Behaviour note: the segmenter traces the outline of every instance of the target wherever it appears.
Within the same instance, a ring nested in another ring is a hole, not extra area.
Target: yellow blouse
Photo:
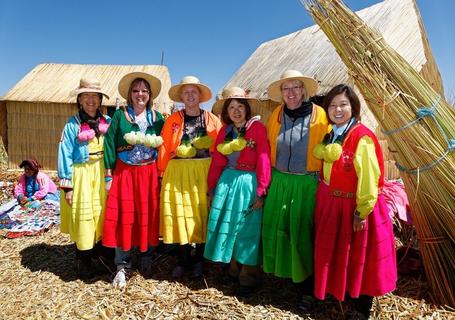
[[[88,144],[89,158],[89,160],[98,160],[103,158],[104,157],[103,153],[104,147],[103,149],[104,143],[104,135],[100,135],[99,138],[94,137]]]
[[[375,145],[372,139],[368,136],[364,136],[359,140],[354,157],[354,165],[358,178],[358,182],[356,196],[356,201],[357,205],[356,209],[360,214],[360,218],[364,219],[373,209],[377,201],[379,189],[378,184],[381,172],[375,150]],[[324,181],[328,184],[330,183],[330,179],[332,167],[332,163],[324,162],[323,167],[323,175]]]

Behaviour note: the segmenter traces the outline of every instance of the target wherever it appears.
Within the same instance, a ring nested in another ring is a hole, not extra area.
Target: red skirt
[[[155,163],[136,166],[128,165],[117,159],[116,167],[114,171],[112,185],[108,194],[102,242],[105,247],[118,247],[126,251],[133,247],[137,246],[141,252],[145,252],[149,246],[157,246],[159,241],[159,194],[158,173],[157,168]]]
[[[353,219],[357,200],[331,196],[327,184],[320,182],[316,197],[315,222],[315,297],[325,300],[326,294],[331,294],[340,301],[344,301],[346,292],[355,299],[360,295],[381,296],[396,289],[397,274],[395,246],[392,224],[384,198],[381,194],[372,212],[368,215],[364,230],[357,232],[353,232]]]

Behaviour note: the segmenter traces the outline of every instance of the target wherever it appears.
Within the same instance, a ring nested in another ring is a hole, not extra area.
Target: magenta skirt
[[[364,231],[353,232],[353,219],[356,206],[355,198],[335,197],[329,194],[329,188],[325,183],[321,182],[316,193],[315,225],[315,257],[314,261],[315,287],[315,297],[323,300],[329,293],[342,302],[345,298],[347,292],[352,298],[356,298],[360,295],[381,296],[396,289],[397,273],[395,246],[394,242],[393,227],[384,198],[380,194],[374,210],[368,216]]]
[[[158,175],[157,168],[155,163],[137,166],[128,165],[117,159],[116,167],[114,171],[112,185],[108,194],[102,242],[105,247],[118,247],[126,251],[137,246],[141,252],[147,251],[149,246],[157,246],[159,242],[159,194]]]

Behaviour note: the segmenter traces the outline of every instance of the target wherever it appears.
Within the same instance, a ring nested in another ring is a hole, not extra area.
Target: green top
[[[118,109],[114,114],[110,123],[109,128],[104,138],[104,160],[106,169],[114,169],[117,158],[117,148],[129,145],[124,138],[124,134],[131,132],[139,132],[140,130],[139,126],[135,123],[130,123],[126,118],[123,109]],[[162,114],[158,111],[147,109],[147,120],[149,124],[145,134],[151,134],[160,135],[164,122]],[[155,119],[153,121],[153,114],[155,115]]]

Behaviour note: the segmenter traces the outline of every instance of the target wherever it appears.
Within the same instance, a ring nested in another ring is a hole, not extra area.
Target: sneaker
[[[185,270],[183,266],[177,265],[172,271],[171,275],[173,279],[178,279],[182,278],[185,272]]]
[[[122,269],[118,270],[116,275],[112,283],[114,287],[116,287],[120,289],[124,288],[126,285],[126,278],[127,280],[126,272],[125,268],[120,268]]]
[[[304,295],[300,301],[298,307],[298,308],[304,312],[310,312],[314,310],[316,305],[316,299],[312,296],[308,295]]]
[[[192,270],[191,278],[195,279],[200,278],[203,276],[204,272],[204,268],[203,262],[198,262],[194,264]]]

